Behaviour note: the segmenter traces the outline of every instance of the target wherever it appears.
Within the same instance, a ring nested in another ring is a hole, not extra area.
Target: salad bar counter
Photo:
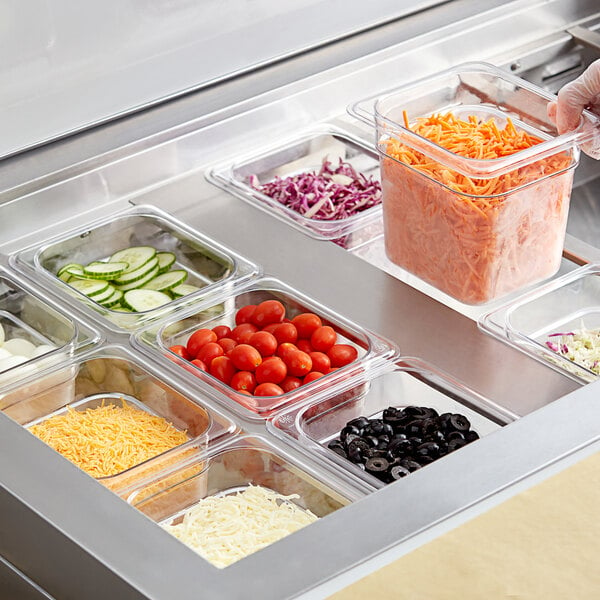
[[[486,4],[484,12],[472,12],[474,3],[450,2],[381,26],[399,32],[395,45],[367,53],[374,30],[352,40],[360,57],[320,71],[323,49],[267,67],[276,79],[285,68],[305,75],[261,91],[261,71],[216,86],[246,97],[209,111],[211,88],[190,95],[200,114],[177,123],[178,100],[9,160],[17,168],[0,189],[0,543],[0,597],[153,599],[190,598],[323,598],[600,449],[598,363],[600,225],[577,212],[593,194],[598,167],[580,156],[580,145],[598,133],[597,119],[589,113],[578,131],[560,136],[545,112],[558,78],[539,79],[534,57],[549,64],[574,53],[581,59],[567,68],[575,77],[590,58],[565,31],[573,22],[594,29],[600,21],[590,2],[518,2]],[[135,129],[147,117],[174,124],[136,140]],[[42,158],[53,150],[63,166],[50,173]],[[107,130],[112,128],[114,148],[105,148]],[[29,159],[30,178],[17,177]]]

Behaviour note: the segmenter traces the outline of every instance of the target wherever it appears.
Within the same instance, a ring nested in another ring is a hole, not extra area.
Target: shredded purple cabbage
[[[256,175],[251,175],[248,180],[252,187],[305,217],[320,220],[337,220],[346,218],[366,210],[381,203],[381,185],[377,180],[357,172],[351,165],[340,158],[338,166],[334,168],[329,160],[325,159],[319,171],[308,172],[283,178],[277,177],[273,180],[261,185]]]

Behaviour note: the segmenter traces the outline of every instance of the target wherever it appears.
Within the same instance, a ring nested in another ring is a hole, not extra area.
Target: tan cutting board
[[[500,599],[523,600],[600,600],[600,452],[519,494],[335,594],[328,600],[493,600]]]

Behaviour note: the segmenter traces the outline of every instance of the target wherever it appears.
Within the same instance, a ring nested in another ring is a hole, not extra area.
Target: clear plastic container
[[[390,92],[375,101],[374,113],[381,164],[385,249],[391,261],[463,303],[475,305],[491,301],[553,275],[559,268],[563,246],[574,170],[579,158],[578,145],[591,135],[589,128],[583,127],[571,134],[559,135],[546,113],[547,105],[555,96],[486,63],[467,63]],[[539,143],[510,155],[493,159],[468,158],[446,149],[411,130],[418,119],[450,112],[465,121],[472,117],[485,121],[493,118],[498,130],[502,129],[510,118],[516,129],[539,139]]]
[[[320,461],[339,476],[345,474],[352,479],[359,479],[373,488],[382,488],[385,483],[328,447],[328,443],[337,438],[348,422],[359,417],[380,418],[383,411],[389,407],[403,408],[409,406],[433,408],[440,414],[444,413],[461,414],[467,417],[473,430],[481,437],[499,429],[501,425],[513,420],[518,417],[469,389],[449,376],[417,359],[407,358],[386,371],[360,385],[345,388],[341,391],[332,390],[316,397],[300,406],[293,406],[281,411],[266,423],[269,431],[293,447]]]
[[[122,405],[122,399],[138,408],[167,420],[178,430],[186,432],[188,441],[128,469],[110,476],[97,478],[101,483],[116,491],[156,472],[174,464],[198,450],[205,450],[209,443],[237,432],[237,427],[229,418],[215,410],[202,405],[201,398],[181,393],[151,371],[131,352],[118,346],[105,346],[63,366],[55,372],[35,382],[36,388],[33,393],[30,385],[12,386],[5,396],[3,412],[25,427],[47,420],[53,415],[65,413],[68,409],[83,410],[105,404]]]
[[[579,362],[566,357],[564,345],[574,346],[574,335],[556,336],[557,333],[571,334],[583,329],[600,331],[600,265],[591,264],[571,272],[544,285],[481,317],[479,324],[480,328],[562,373],[581,383],[586,383],[597,380],[600,373],[597,364],[594,371],[593,352],[586,356],[580,352],[571,356]],[[600,347],[600,335],[595,342],[589,343],[590,347]],[[600,349],[597,354],[600,362]]]
[[[36,377],[44,370],[50,369],[67,360],[74,352],[81,352],[100,339],[100,334],[75,317],[62,314],[51,302],[44,299],[18,277],[0,266],[0,389],[21,380]],[[5,403],[0,395],[0,410]]]
[[[354,248],[382,234],[381,203],[351,216],[330,220],[318,219],[311,215],[305,215],[281,203],[253,187],[251,178],[255,176],[260,184],[271,182],[277,177],[283,178],[320,170],[326,157],[336,168],[340,159],[348,163],[360,174],[379,182],[379,165],[376,150],[363,141],[337,128],[325,127],[271,147],[263,149],[248,156],[241,157],[234,162],[212,168],[206,176],[210,181],[316,239],[333,241],[345,248]]]
[[[13,264],[40,283],[40,279],[62,294],[80,301],[87,313],[115,331],[134,329],[151,320],[157,319],[178,307],[205,297],[219,290],[227,289],[258,274],[258,267],[200,233],[189,228],[164,212],[150,206],[138,206],[94,222],[44,243],[24,250],[10,258]],[[202,289],[157,308],[143,312],[129,313],[107,308],[71,287],[56,276],[59,269],[69,263],[87,264],[109,257],[123,248],[148,245],[160,251],[175,253],[176,261],[170,269],[184,269],[189,273],[185,283]]]
[[[207,453],[200,453],[177,467],[144,482],[130,490],[127,501],[157,523],[164,524],[176,523],[201,500],[210,497],[218,497],[243,491],[250,486],[262,486],[283,495],[298,495],[290,500],[304,510],[308,509],[318,517],[323,517],[364,495],[363,491],[337,482],[308,464],[294,459],[286,452],[270,443],[266,438],[257,436],[241,436]]]
[[[147,328],[134,336],[134,345],[153,358],[168,366],[177,364],[183,369],[178,369],[189,383],[203,382],[217,392],[216,398],[237,413],[245,417],[264,419],[287,404],[305,399],[322,389],[328,388],[368,371],[373,371],[385,365],[398,352],[393,344],[353,323],[274,278],[262,278],[228,296],[219,298],[214,305],[204,304],[200,310],[179,315],[177,320],[164,320],[159,328]],[[240,307],[273,299],[278,300],[285,306],[287,318],[292,318],[299,313],[312,312],[320,316],[324,325],[331,325],[338,335],[338,343],[354,344],[358,351],[357,360],[297,389],[279,396],[258,397],[246,395],[233,389],[206,372],[194,367],[168,349],[174,345],[185,345],[191,334],[201,328],[212,328],[220,324],[235,328],[235,314]]]

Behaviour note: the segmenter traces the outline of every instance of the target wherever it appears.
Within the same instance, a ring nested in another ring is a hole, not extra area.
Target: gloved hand
[[[548,104],[548,114],[551,120],[556,123],[559,135],[574,130],[579,126],[583,109],[587,109],[600,116],[600,60],[596,60],[586,70],[583,74],[573,81],[565,85],[559,92],[557,101]],[[600,129],[596,127],[593,139],[582,145],[582,150],[593,158],[600,159]]]

